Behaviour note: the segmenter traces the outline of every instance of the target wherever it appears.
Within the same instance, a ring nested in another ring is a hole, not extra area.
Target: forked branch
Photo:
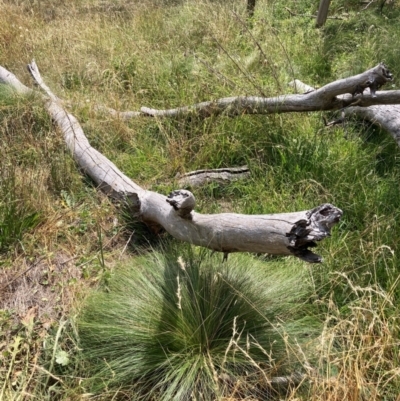
[[[143,107],[138,111],[119,112],[109,108],[100,108],[122,119],[127,119],[144,116],[161,118],[166,117],[176,117],[194,114],[203,117],[207,117],[224,113],[229,116],[235,116],[245,114],[265,114],[295,112],[305,112],[342,109],[351,105],[356,102],[359,107],[367,107],[372,105],[395,104],[400,104],[400,90],[375,92],[387,82],[392,80],[392,75],[385,65],[381,63],[373,68],[355,76],[335,81],[315,90],[302,94],[288,94],[270,98],[251,96],[245,96],[229,97],[166,110],[158,110],[147,107]],[[371,90],[367,93],[363,93],[367,88]]]
[[[379,126],[389,132],[400,147],[400,104],[378,105],[367,107],[360,107],[358,103],[354,101],[354,106],[343,109],[340,118],[325,124],[328,127],[344,123],[347,116],[355,115],[356,116],[369,121]],[[288,84],[296,89],[296,91],[306,93],[316,89],[298,80],[294,80]],[[370,89],[366,87],[366,92],[369,93]]]

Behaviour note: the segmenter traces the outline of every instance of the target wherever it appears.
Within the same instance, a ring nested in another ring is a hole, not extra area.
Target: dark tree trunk
[[[316,23],[316,27],[321,27],[325,24],[328,14],[330,4],[330,0],[320,0],[320,3],[317,16]]]
[[[248,15],[249,17],[253,17],[255,9],[256,1],[257,0],[247,0],[247,9]]]

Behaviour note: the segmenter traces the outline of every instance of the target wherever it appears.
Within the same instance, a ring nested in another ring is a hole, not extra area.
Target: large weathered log
[[[335,81],[313,91],[302,94],[288,94],[270,98],[251,96],[228,97],[187,106],[164,110],[159,110],[143,107],[138,111],[119,112],[108,108],[103,109],[122,119],[128,119],[143,116],[156,117],[160,118],[182,116],[194,114],[204,117],[225,113],[230,116],[235,116],[245,114],[263,114],[335,110],[350,106],[356,102],[359,107],[367,107],[372,105],[393,104],[400,104],[400,90],[385,91],[375,92],[385,83],[392,80],[392,75],[383,63],[373,68],[355,76]],[[365,88],[371,88],[370,92],[364,93]]]
[[[367,108],[357,107],[351,107],[345,110],[345,115],[355,115],[367,120],[368,120],[374,124],[376,124],[390,133],[400,147],[400,105],[382,105],[380,106],[372,106]]]
[[[291,213],[260,215],[245,215],[229,213],[205,215],[194,212],[195,202],[194,196],[188,191],[182,190],[175,191],[168,197],[142,188],[127,177],[110,161],[90,145],[77,119],[66,111],[59,100],[43,82],[36,64],[32,62],[28,68],[36,82],[47,94],[46,101],[47,110],[64,135],[65,142],[79,166],[104,190],[111,196],[124,200],[129,203],[136,213],[144,222],[161,226],[177,239],[225,253],[236,252],[251,252],[284,255],[293,255],[309,262],[321,262],[322,258],[308,249],[315,246],[317,242],[329,236],[331,228],[338,222],[342,215],[342,211],[331,204],[324,204],[310,210]],[[14,75],[0,66],[0,82],[9,84],[17,91],[24,94],[33,92],[20,83]]]

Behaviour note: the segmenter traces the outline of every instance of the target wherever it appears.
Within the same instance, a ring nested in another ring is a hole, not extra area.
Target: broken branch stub
[[[202,214],[194,212],[195,198],[188,190],[175,190],[169,197],[144,189],[125,175],[109,160],[90,145],[77,119],[66,111],[59,100],[44,83],[35,62],[32,62],[28,68],[37,84],[47,93],[47,97],[43,96],[47,110],[62,133],[67,146],[80,168],[93,179],[95,183],[111,197],[124,201],[134,209],[135,215],[150,226],[162,227],[177,239],[227,254],[231,252],[249,252],[296,256],[308,262],[315,263],[323,260],[308,249],[315,247],[316,243],[330,235],[330,229],[342,217],[342,211],[333,205],[325,204],[311,210],[297,212],[262,215],[247,215],[231,213],[213,214]],[[20,83],[17,78],[1,67],[0,72],[0,81],[13,87],[16,91],[24,94],[33,92]]]
[[[176,210],[178,215],[183,218],[188,219],[192,219],[191,213],[194,209],[195,205],[195,197],[191,192],[187,190],[182,189],[180,190],[176,190],[170,193],[167,198],[166,201]]]
[[[325,204],[315,208],[307,213],[308,220],[300,220],[294,225],[290,233],[287,234],[289,241],[289,249],[297,256],[303,259],[306,257],[309,258],[315,258],[316,255],[313,254],[307,249],[316,245],[315,241],[322,239],[320,236],[322,232],[329,232],[331,227],[332,227],[340,220],[342,213],[341,211],[329,204]]]

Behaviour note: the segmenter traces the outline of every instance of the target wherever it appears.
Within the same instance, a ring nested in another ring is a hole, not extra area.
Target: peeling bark
[[[227,254],[231,252],[253,252],[296,256],[310,263],[321,262],[322,258],[308,249],[316,246],[316,242],[329,236],[331,228],[341,219],[342,211],[333,205],[323,204],[311,210],[289,213],[262,215],[245,215],[230,213],[203,215],[194,211],[195,201],[193,194],[185,190],[174,191],[168,197],[142,188],[126,176],[109,160],[90,145],[77,119],[66,111],[59,100],[43,82],[36,64],[32,62],[28,68],[35,81],[47,94],[45,105],[49,113],[63,134],[67,147],[82,170],[87,174],[110,196],[127,202],[138,216],[147,224],[160,226],[177,239]],[[21,84],[13,74],[0,66],[0,81],[11,86],[19,93],[25,94],[33,92]]]

